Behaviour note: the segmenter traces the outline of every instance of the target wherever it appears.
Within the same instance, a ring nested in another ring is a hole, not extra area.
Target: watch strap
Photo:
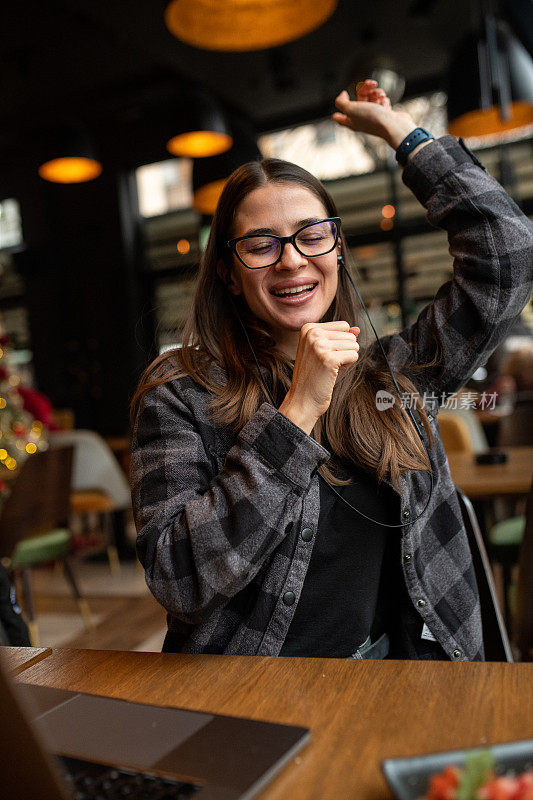
[[[423,128],[419,127],[411,131],[400,144],[396,150],[396,159],[403,168],[406,165],[408,157],[417,146],[423,142],[433,140],[435,137]]]

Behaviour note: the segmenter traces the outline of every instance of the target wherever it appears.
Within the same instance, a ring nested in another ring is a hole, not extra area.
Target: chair
[[[469,452],[473,452],[473,447],[467,424],[460,416],[450,412],[446,412],[440,411],[438,418],[439,429],[444,448],[447,453],[456,451]]]
[[[450,414],[464,421],[467,427],[472,450],[475,453],[485,452],[489,447],[487,437],[476,411],[471,405],[470,394],[463,391],[457,393],[458,405],[451,408],[444,406],[439,415],[439,421],[443,414]]]
[[[504,617],[508,626],[512,630],[511,620],[512,618],[510,596],[513,569],[518,563],[525,525],[525,515],[516,515],[500,521],[491,527],[488,533],[489,554],[491,561],[500,565],[502,570]]]
[[[31,576],[32,567],[51,561],[62,562],[65,575],[70,585],[87,629],[94,627],[87,601],[82,597],[68,559],[71,543],[71,534],[68,528],[70,485],[73,455],[73,447],[46,450],[30,456],[23,464],[6,501],[0,519],[0,557],[5,567],[12,573],[21,573],[24,599],[31,641],[35,647],[38,643],[38,631],[35,616]]]
[[[53,432],[48,436],[51,447],[70,445],[74,447],[74,458],[71,499],[71,512],[85,518],[92,513],[98,514],[107,540],[107,553],[112,573],[120,572],[118,544],[125,550],[124,512],[131,507],[131,496],[128,482],[113,453],[99,434],[89,430],[74,430],[70,431]]]
[[[491,547],[491,557],[501,565],[503,573],[505,618],[509,622],[513,620],[512,633],[522,661],[533,661],[533,485],[528,496],[524,515],[509,518],[496,524],[489,533],[489,540]],[[512,569],[518,562],[518,579],[516,587],[512,584]],[[514,587],[516,590],[513,603],[510,596]]]
[[[527,499],[525,518],[525,522],[518,566],[518,579],[516,595],[516,604],[514,625],[515,631],[514,640],[520,653],[521,661],[533,661],[533,485]]]
[[[509,639],[503,618],[497,601],[493,578],[483,539],[471,501],[466,496],[462,491],[456,488],[458,498],[472,556],[475,575],[479,593],[486,661],[500,661],[513,662],[513,658]]]

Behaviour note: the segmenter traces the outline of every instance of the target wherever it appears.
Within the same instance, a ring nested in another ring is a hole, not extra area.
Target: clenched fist
[[[360,329],[343,320],[325,323],[307,323],[301,328],[291,386],[279,410],[307,433],[310,434],[318,418],[327,411],[331,402],[334,387],[340,370],[356,362],[358,358],[359,346],[357,339]]]

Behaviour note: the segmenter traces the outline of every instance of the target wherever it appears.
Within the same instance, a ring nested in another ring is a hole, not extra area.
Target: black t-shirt
[[[280,655],[287,656],[350,657],[370,634],[374,642],[392,623],[396,593],[395,587],[400,573],[400,561],[399,552],[401,528],[387,528],[369,521],[350,509],[320,479],[320,512],[317,536],[301,596]],[[350,471],[355,483],[342,487],[335,487],[350,504],[374,520],[397,525],[400,521],[400,497],[387,483],[378,484],[375,478],[361,469],[354,468]]]

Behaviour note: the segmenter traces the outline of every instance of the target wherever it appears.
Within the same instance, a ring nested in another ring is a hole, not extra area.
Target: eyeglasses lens
[[[311,257],[326,254],[334,248],[337,237],[337,225],[330,220],[309,225],[299,231],[295,241],[297,248],[301,254]],[[272,236],[265,235],[250,237],[239,241],[236,246],[238,254],[244,263],[250,268],[259,268],[269,266],[276,262],[280,254],[281,245],[278,239]]]

